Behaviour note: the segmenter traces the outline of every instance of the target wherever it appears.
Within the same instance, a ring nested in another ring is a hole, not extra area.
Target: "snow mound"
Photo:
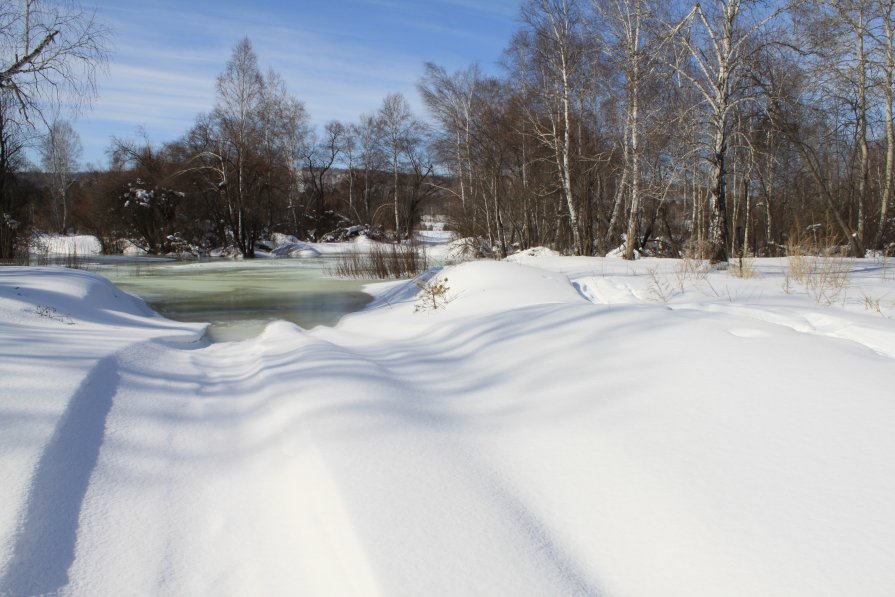
[[[483,245],[481,240],[470,237],[451,240],[444,238],[445,242],[425,245],[426,253],[429,260],[444,262],[450,262],[463,261],[478,258],[483,252]]]
[[[300,258],[309,258],[321,256],[321,252],[308,243],[300,242],[290,242],[276,247],[269,253],[273,256],[277,257]]]
[[[92,256],[102,254],[102,247],[100,242],[95,236],[87,235],[76,235],[70,236],[47,234],[38,234],[33,237],[28,251],[33,254]]]
[[[303,242],[296,237],[292,235],[288,235],[281,233],[274,232],[270,236],[271,241],[275,247],[292,244]]]
[[[623,244],[610,251],[606,253],[606,258],[622,259],[625,257],[626,251],[626,246],[623,242]],[[635,249],[633,252],[634,259],[641,259],[641,253]]]
[[[510,262],[523,263],[536,259],[548,257],[559,257],[561,253],[543,246],[538,246],[514,254],[507,257],[505,260]]]
[[[381,283],[370,285],[364,291],[377,297],[365,310],[370,311],[385,309],[400,320],[420,311],[437,312],[441,317],[452,318],[487,313],[498,313],[541,305],[560,304],[581,304],[587,302],[564,274],[504,261],[479,260],[465,262],[457,265],[433,268],[413,280]],[[423,287],[431,283],[443,283],[447,290],[445,296],[438,302],[446,307],[432,310],[423,307],[422,295],[426,292]],[[353,320],[356,315],[346,315],[345,322]]]
[[[424,278],[423,283],[430,281],[442,282],[446,285],[445,309],[439,310],[447,316],[465,316],[490,312],[502,312],[539,305],[570,303],[579,304],[585,302],[565,275],[519,264],[504,262],[502,261],[472,261],[446,267]],[[417,289],[414,295],[418,305],[422,291]],[[416,289],[419,281],[408,283],[408,289]]]
[[[292,235],[288,235],[280,233],[273,233],[270,238],[272,246],[269,254],[274,257],[299,258],[311,258],[321,256],[321,253],[314,244],[302,241]]]
[[[200,334],[206,325],[173,322],[161,316],[148,307],[144,301],[121,290],[104,277],[87,271],[62,268],[32,268],[6,267],[0,269],[0,309],[8,315],[10,311],[37,315],[36,321],[51,325],[61,322],[69,324],[90,323],[108,326],[124,325],[145,328],[156,326],[166,329],[189,330],[190,335]]]

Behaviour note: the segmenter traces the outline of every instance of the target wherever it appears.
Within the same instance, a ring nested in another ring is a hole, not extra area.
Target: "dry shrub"
[[[784,281],[784,290],[790,292],[795,282],[804,286],[808,293],[816,302],[829,305],[837,302],[846,292],[853,262],[847,255],[847,249],[830,237],[819,241],[817,236],[799,238],[795,236],[787,244],[788,267]]]
[[[426,283],[418,282],[417,286],[420,290],[415,308],[415,312],[444,309],[450,301],[448,294],[450,288],[447,284],[449,278],[445,278],[439,279],[433,279]]]
[[[709,272],[713,268],[708,260],[692,258],[687,253],[682,253],[681,258],[677,267],[674,271],[680,292],[684,293],[686,282],[689,281],[695,285],[695,282],[706,280]]]
[[[804,284],[807,278],[813,270],[813,265],[811,257],[816,249],[797,239],[792,239],[787,242],[786,249],[788,264],[787,276],[799,283]]]
[[[807,278],[806,286],[809,292],[817,302],[830,305],[838,301],[847,288],[848,280],[852,267],[852,260],[842,255],[827,255],[814,258],[814,272]]]
[[[414,277],[428,269],[428,262],[425,252],[414,245],[394,244],[373,246],[369,252],[350,251],[339,255],[334,266],[330,271],[332,275],[345,278],[397,279]]]
[[[686,254],[683,254],[680,261],[677,272],[679,276],[687,279],[698,280],[702,280],[706,278],[708,274],[712,269],[711,263],[705,259],[692,258]]]
[[[744,258],[740,257],[735,263],[733,263],[729,270],[730,274],[741,279],[750,279],[759,277],[759,273],[752,258]]]

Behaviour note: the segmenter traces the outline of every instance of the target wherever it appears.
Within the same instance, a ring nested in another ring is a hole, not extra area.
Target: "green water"
[[[153,309],[171,319],[188,322],[211,322],[207,335],[213,341],[241,340],[255,336],[271,321],[279,319],[293,322],[307,329],[320,325],[334,326],[343,315],[362,309],[372,298],[361,290],[369,281],[345,280],[327,276],[324,259],[225,261],[193,263],[162,261],[133,261],[95,264],[88,268],[108,278],[122,289],[144,299]]]

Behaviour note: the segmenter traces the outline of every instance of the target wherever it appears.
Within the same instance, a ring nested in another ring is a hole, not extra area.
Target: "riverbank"
[[[434,271],[427,278],[432,300],[424,300],[414,281],[368,287],[378,297],[366,310],[310,332],[281,321],[249,341],[209,345],[201,340],[202,326],[170,322],[94,274],[57,269],[3,268],[0,272],[0,457],[0,593],[243,595],[421,594],[826,595],[889,595],[895,587],[895,505],[895,402],[892,398],[895,341],[895,276],[889,263],[867,260],[853,264],[840,290],[794,276],[786,260],[755,260],[747,278],[688,262],[557,257],[538,252],[508,262],[473,262]]]

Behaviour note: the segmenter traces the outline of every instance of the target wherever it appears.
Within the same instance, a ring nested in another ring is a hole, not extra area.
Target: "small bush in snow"
[[[450,300],[448,294],[450,288],[447,284],[448,280],[446,277],[441,279],[433,279],[426,283],[418,282],[417,285],[421,292],[418,296],[415,312],[443,309]]]
[[[69,317],[61,314],[53,307],[36,305],[32,312],[38,316],[60,322],[66,325],[74,325],[75,322]]]

